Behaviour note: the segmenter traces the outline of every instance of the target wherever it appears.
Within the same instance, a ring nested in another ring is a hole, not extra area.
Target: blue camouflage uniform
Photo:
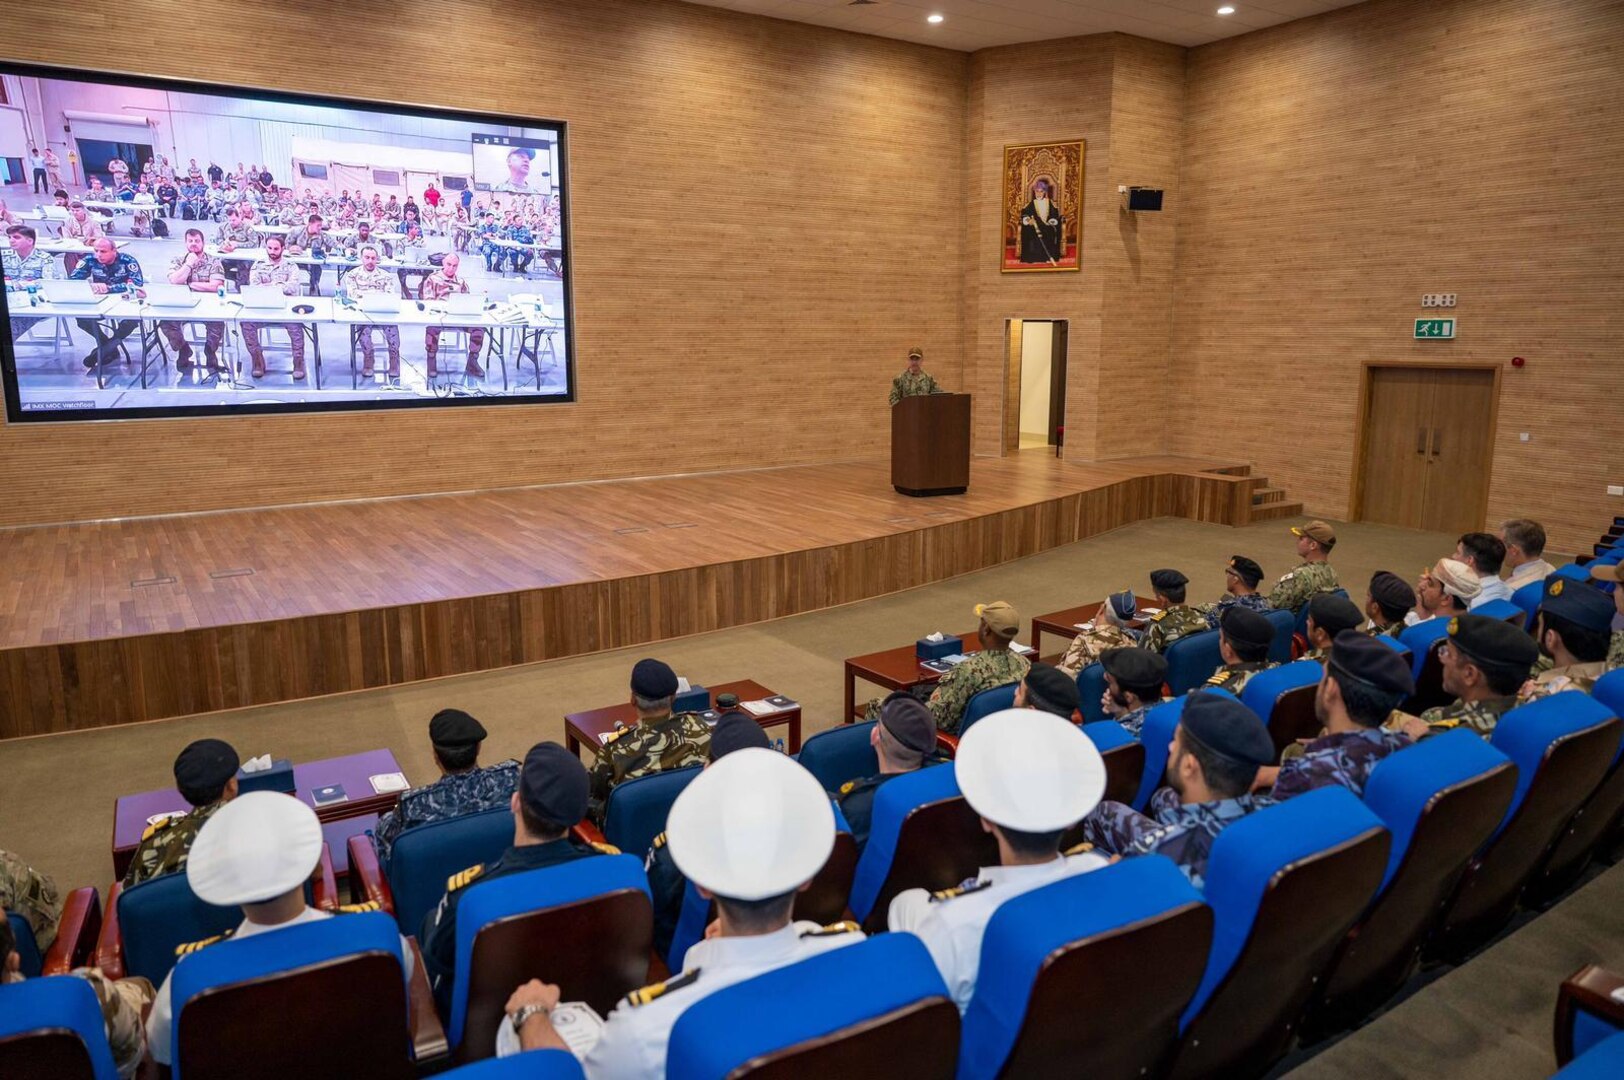
[[[521,274],[526,272],[534,257],[534,251],[526,248],[508,249],[511,269]],[[534,243],[534,237],[530,228],[521,222],[504,230],[504,237],[511,241],[526,244]]]
[[[1210,629],[1218,629],[1220,620],[1224,612],[1231,607],[1239,606],[1264,614],[1274,610],[1273,606],[1264,595],[1255,592],[1241,595],[1227,594],[1209,607],[1204,605],[1200,608]]]
[[[1247,794],[1230,799],[1185,805],[1177,803],[1177,795],[1164,788],[1152,802],[1153,817],[1142,814],[1123,804],[1105,801],[1083,820],[1084,838],[1102,852],[1127,856],[1158,854],[1168,856],[1197,888],[1203,887],[1207,862],[1214,839],[1225,828],[1249,814],[1275,803],[1270,797]]]
[[[1141,734],[1145,717],[1149,710],[1162,701],[1157,701],[1139,707],[1118,717],[1107,719],[1113,719],[1137,739]]]
[[[508,805],[518,785],[520,762],[510,759],[492,766],[475,768],[466,772],[445,775],[432,784],[403,793],[396,808],[383,815],[371,836],[381,864],[387,866],[393,843],[404,830],[418,825]]]
[[[479,245],[479,251],[484,256],[487,272],[499,272],[507,250],[494,242],[494,239],[503,237],[503,228],[496,222],[488,219],[474,228],[474,235]]]
[[[1273,800],[1282,801],[1318,788],[1339,784],[1361,797],[1371,772],[1386,756],[1413,744],[1406,733],[1375,728],[1324,735],[1308,743],[1303,753],[1283,762],[1271,793]]]

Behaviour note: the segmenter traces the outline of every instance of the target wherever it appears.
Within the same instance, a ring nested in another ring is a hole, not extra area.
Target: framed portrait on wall
[[[1002,185],[1001,269],[1005,273],[1075,271],[1081,270],[1081,210],[1084,170],[1084,140],[1078,140],[1005,146]]]

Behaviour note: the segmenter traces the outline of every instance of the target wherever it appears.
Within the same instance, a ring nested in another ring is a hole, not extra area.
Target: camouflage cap
[[[1019,630],[1019,617],[1015,608],[1003,600],[989,603],[975,605],[974,614],[996,634],[1007,639],[1013,638]]]

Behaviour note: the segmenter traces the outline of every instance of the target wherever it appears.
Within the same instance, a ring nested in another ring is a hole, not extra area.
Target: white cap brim
[[[1102,799],[1106,782],[1104,762],[1094,744],[1079,728],[1055,714],[1029,709],[1007,709],[978,720],[961,738],[954,762],[959,787],[969,805],[985,820],[1015,831],[1041,833],[1066,829],[1090,813]]]
[[[228,906],[262,902],[288,893],[306,882],[319,861],[324,837],[314,810],[297,798],[279,792],[261,791],[241,795],[218,809],[200,829],[189,853],[186,872],[194,894],[209,904]]]
[[[781,753],[760,747],[734,751],[709,766],[684,789],[671,808],[666,829],[672,860],[689,880],[719,896],[748,902],[790,893],[812,879],[825,864],[834,845],[835,823],[829,796],[805,768]]]

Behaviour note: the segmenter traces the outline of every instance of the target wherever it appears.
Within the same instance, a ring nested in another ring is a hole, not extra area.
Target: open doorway
[[[1007,320],[1003,440],[1005,452],[1056,447],[1063,443],[1068,324],[1066,320],[1030,319]]]

